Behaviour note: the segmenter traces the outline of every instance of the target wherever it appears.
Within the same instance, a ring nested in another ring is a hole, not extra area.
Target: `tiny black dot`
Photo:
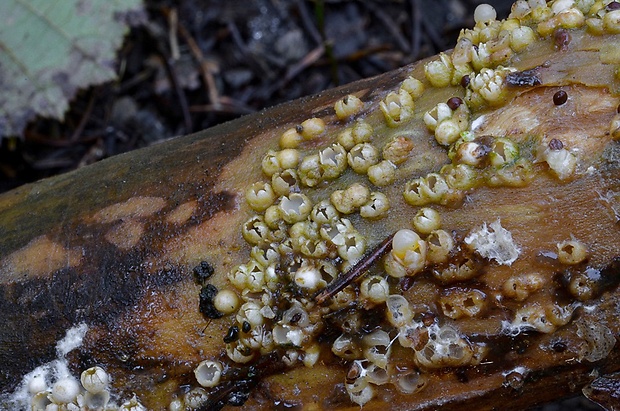
[[[568,347],[567,346],[564,342],[560,341],[557,341],[553,343],[552,348],[555,352],[560,353],[564,352]]]
[[[299,313],[294,314],[291,319],[290,322],[291,324],[295,324],[300,320],[302,315],[298,312]]]
[[[223,339],[226,344],[231,343],[237,341],[239,337],[239,330],[238,326],[234,325],[229,328],[229,329],[227,333],[224,337]]]
[[[234,406],[241,406],[246,402],[249,397],[249,392],[232,392],[228,398],[228,404]]]

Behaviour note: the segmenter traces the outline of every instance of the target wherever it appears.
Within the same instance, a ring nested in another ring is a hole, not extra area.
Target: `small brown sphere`
[[[469,84],[471,80],[469,75],[464,75],[461,79],[460,83],[463,88],[466,88]]]
[[[552,138],[554,139],[551,139],[548,145],[549,149],[554,150],[554,151],[561,150],[563,147],[564,146],[562,141],[558,139]]]
[[[457,97],[451,97],[447,102],[447,104],[451,110],[456,110],[463,102],[461,98]]]
[[[553,97],[553,101],[556,106],[558,106],[562,105],[566,103],[568,98],[568,94],[563,90],[560,90],[555,93]]]

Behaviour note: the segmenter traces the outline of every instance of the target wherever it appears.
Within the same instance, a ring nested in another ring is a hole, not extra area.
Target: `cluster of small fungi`
[[[32,411],[72,411],[93,410],[128,411],[147,411],[135,396],[118,405],[111,401],[110,388],[110,377],[104,369],[98,366],[94,366],[82,372],[79,381],[66,372],[64,377],[56,379],[53,383],[50,383],[51,376],[44,371],[36,372],[28,382],[27,389],[31,397],[30,403]]]
[[[514,56],[542,38],[553,36],[559,50],[570,40],[570,30],[583,27],[594,34],[620,33],[620,3],[614,1],[560,0],[547,3],[543,0],[518,0],[507,20],[497,21],[495,10],[487,4],[476,8],[474,29],[462,31],[452,55],[444,54],[424,66],[424,78],[407,77],[396,91],[388,92],[379,104],[384,129],[397,131],[416,117],[422,119],[433,145],[444,148],[450,162],[434,172],[412,178],[408,163],[416,149],[414,141],[405,134],[377,131],[376,122],[370,121],[368,104],[355,95],[347,95],[334,105],[335,121],[328,124],[322,118],[311,118],[281,134],[278,149],[269,151],[262,160],[263,178],[248,187],[244,197],[255,214],[243,224],[242,235],[251,247],[249,260],[227,273],[231,288],[219,290],[208,284],[201,292],[201,311],[211,318],[226,316],[232,323],[223,339],[228,359],[244,365],[275,351],[286,366],[301,364],[310,367],[330,354],[324,350],[327,339],[332,353],[351,365],[344,385],[352,401],[362,406],[373,398],[379,386],[390,383],[401,393],[412,394],[425,388],[428,372],[441,368],[475,365],[484,361],[489,350],[485,343],[471,341],[458,329],[457,319],[478,317],[489,303],[486,293],[472,287],[445,287],[437,302],[418,307],[403,296],[418,278],[441,285],[452,285],[481,276],[483,266],[511,265],[521,254],[519,245],[497,219],[460,236],[443,224],[441,209],[459,207],[467,194],[481,187],[524,187],[540,173],[547,173],[561,183],[572,181],[580,172],[578,152],[557,139],[521,142],[506,136],[476,135],[474,123],[483,109],[505,103],[510,86],[535,86],[541,81],[508,65]],[[520,307],[502,325],[504,334],[515,336],[524,331],[550,333],[571,321],[576,303],[542,305],[527,299],[545,286],[545,278],[534,272],[508,277],[497,292]],[[370,251],[371,228],[381,226],[392,210],[394,187],[398,188],[406,204],[416,210],[412,223],[395,231],[381,250]],[[579,266],[588,260],[588,246],[572,237],[558,243],[550,252],[563,267]],[[415,111],[417,102],[429,87],[460,86],[460,93],[424,112]],[[195,371],[197,381],[204,389],[218,386],[226,368],[217,358],[203,361]],[[576,271],[566,285],[575,302],[592,298],[594,285]],[[396,367],[390,362],[394,348],[409,351],[409,365]],[[572,97],[561,89],[549,103],[560,107]],[[609,129],[614,138],[620,137],[620,115],[616,115]],[[331,338],[319,338],[329,327]],[[182,407],[179,399],[170,408]]]

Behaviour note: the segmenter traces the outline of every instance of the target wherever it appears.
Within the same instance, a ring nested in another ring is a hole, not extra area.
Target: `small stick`
[[[217,88],[213,74],[218,70],[216,64],[209,61],[204,56],[202,51],[195,40],[187,29],[182,25],[178,25],[178,31],[187,43],[194,58],[199,65],[201,74],[206,88],[210,104],[219,109],[221,105],[220,97]]]
[[[392,240],[395,233],[392,233],[379,244],[361,258],[348,272],[343,275],[339,276],[315,296],[315,301],[320,304],[332,297],[358,278],[370,268],[375,262],[392,249]]]

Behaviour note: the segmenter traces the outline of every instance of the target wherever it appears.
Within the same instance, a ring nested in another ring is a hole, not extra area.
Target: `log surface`
[[[261,179],[261,159],[268,150],[278,148],[279,135],[310,117],[324,118],[329,134],[315,145],[331,142],[344,125],[334,114],[333,103],[352,93],[367,104],[360,115],[379,130],[384,119],[377,105],[409,75],[424,79],[422,63],[264,111],[214,128],[103,161],[71,173],[18,188],[0,196],[0,365],[0,393],[16,391],[26,373],[58,357],[57,343],[69,329],[83,322],[89,326],[82,345],[66,354],[74,376],[92,365],[103,365],[112,378],[112,391],[121,399],[136,395],[148,409],[167,409],[169,402],[196,385],[193,370],[205,357],[226,360],[224,337],[233,322],[233,316],[210,320],[199,312],[199,290],[191,270],[205,260],[216,270],[209,282],[220,288],[230,288],[227,273],[248,260],[250,249],[239,229],[253,213],[244,198],[247,186]],[[482,409],[519,409],[577,392],[598,375],[620,370],[620,350],[616,347],[594,362],[584,359],[597,343],[582,337],[584,324],[598,323],[618,337],[620,254],[620,148],[608,131],[620,102],[615,64],[604,64],[599,57],[604,44],[620,44],[619,35],[593,36],[575,29],[568,50],[555,50],[552,38],[539,41],[510,62],[519,71],[535,69],[540,85],[510,88],[504,104],[479,109],[477,135],[510,136],[525,147],[529,138],[546,143],[555,137],[578,153],[577,177],[561,182],[535,160],[536,177],[523,187],[480,187],[467,193],[460,207],[440,207],[443,226],[463,237],[474,227],[501,219],[521,248],[522,255],[512,266],[489,263],[477,285],[491,296],[511,274],[537,271],[557,273],[544,288],[547,297],[569,298],[559,292],[562,274],[571,276],[574,270],[595,270],[603,280],[592,297],[573,304],[575,311],[569,323],[550,333],[531,331],[509,335],[497,327],[501,320],[510,320],[516,302],[497,303],[481,318],[464,319],[458,326],[473,344],[480,340],[490,350],[480,364],[429,371],[426,388],[411,395],[383,385],[363,409],[461,409],[466,406]],[[326,351],[312,368],[296,366],[267,373],[255,385],[245,406],[249,409],[269,409],[277,404],[321,409],[358,409],[343,388],[349,364]],[[385,139],[401,133],[414,141],[415,150],[398,172],[397,182],[435,172],[450,161],[445,148],[435,142],[421,120],[424,113],[454,95],[464,96],[462,86],[428,90],[416,103],[415,119],[400,129],[385,128]],[[355,219],[370,245],[378,243],[389,233],[408,226],[418,209],[404,202],[401,184],[384,188],[392,204],[389,217],[374,223]],[[586,265],[568,269],[544,258],[555,243],[573,237],[587,243],[590,255]],[[437,292],[458,285],[436,285],[428,272],[411,288],[401,292],[411,303],[436,308]],[[560,107],[550,103],[558,89],[568,91],[569,102]],[[312,191],[313,200],[323,198],[334,189],[330,183]],[[410,354],[402,347],[393,349],[394,362],[404,364]],[[359,177],[352,172],[333,184],[339,188]]]

